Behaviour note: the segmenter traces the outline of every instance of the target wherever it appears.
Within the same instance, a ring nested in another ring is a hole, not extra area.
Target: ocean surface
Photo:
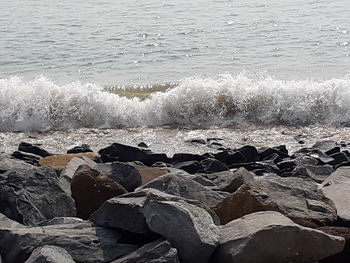
[[[337,139],[346,139],[350,118],[350,7],[347,0],[324,1],[320,0],[242,0],[199,0],[195,1],[175,0],[98,0],[11,0],[0,4],[0,137],[3,151],[12,151],[17,140],[42,140],[50,145],[49,138],[66,146],[86,141],[92,142],[93,134],[104,134],[103,140],[108,141],[109,136],[122,136],[126,141],[133,142],[146,138],[158,150],[165,148],[150,138],[162,138],[163,142],[172,137],[171,143],[193,137],[213,136],[217,133],[231,144],[249,143],[248,134],[255,134],[265,143],[277,136],[280,143],[286,141],[293,145],[294,137],[311,133],[327,138],[339,132]],[[233,134],[241,139],[236,141],[229,138]],[[288,138],[279,135],[291,134]],[[257,139],[250,139],[253,145]]]

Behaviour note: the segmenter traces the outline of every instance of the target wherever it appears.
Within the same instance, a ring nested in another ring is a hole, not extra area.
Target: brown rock
[[[150,167],[138,165],[134,165],[134,167],[138,170],[141,175],[142,181],[142,185],[143,185],[153,180],[162,175],[169,173],[169,169],[165,169]]]
[[[43,166],[48,166],[53,167],[51,168],[61,169],[65,168],[70,161],[72,159],[75,157],[84,157],[91,158],[91,159],[97,156],[96,153],[90,152],[86,153],[70,154],[56,155],[50,156],[43,158],[39,160],[39,164]]]
[[[220,218],[222,224],[226,224],[232,220],[257,211],[276,211],[281,213],[293,220],[296,223],[304,226],[313,227],[323,226],[336,220],[336,210],[333,202],[324,196],[321,190],[318,189],[318,185],[312,181],[302,179],[293,177],[289,178],[273,177],[252,180],[242,186],[234,193],[223,200],[214,210]]]
[[[118,196],[127,192],[123,186],[105,176],[102,175],[95,170],[94,170],[87,165],[80,165],[73,177],[71,184],[71,192],[76,204],[77,216],[83,219],[88,219],[90,215],[96,210],[107,200],[114,197]]]

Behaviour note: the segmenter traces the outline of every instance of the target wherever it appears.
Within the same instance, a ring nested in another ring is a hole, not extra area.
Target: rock
[[[306,177],[310,178],[316,182],[318,183],[322,183],[334,170],[330,165],[305,165],[301,167],[296,167],[292,172],[291,176],[298,177]]]
[[[337,143],[335,141],[329,140],[325,140],[323,141],[319,141],[315,143],[312,147],[313,148],[315,148],[320,150],[324,152],[330,151],[332,149],[337,146]]]
[[[86,157],[92,159],[96,157],[96,154],[94,153],[86,152],[88,153],[69,154],[59,155],[55,155],[40,159],[39,164],[43,166],[48,166],[52,167],[56,169],[62,169],[66,167],[67,165],[73,158],[78,157]]]
[[[217,189],[216,185],[210,180],[205,177],[205,174],[193,174],[195,175],[190,175],[186,177],[206,187]]]
[[[137,169],[141,176],[142,184],[143,185],[157,178],[162,175],[166,174],[170,171],[168,169],[164,168],[149,167],[145,166],[135,165],[133,166]]]
[[[90,148],[90,146],[86,144],[82,144],[81,146],[77,146],[73,148],[68,150],[67,153],[68,154],[80,153],[93,152]]]
[[[343,237],[345,239],[346,243],[344,248],[343,251],[337,254],[326,258],[318,262],[323,263],[335,263],[333,262],[340,263],[347,263],[349,262],[350,254],[350,230],[349,228],[341,227],[321,227],[316,230],[319,230],[327,234],[337,236]]]
[[[323,164],[327,164],[335,160],[320,150],[315,148],[302,148],[294,153],[292,157],[295,158],[302,156],[308,156],[318,160],[318,162]]]
[[[146,143],[142,142],[140,143],[136,146],[143,148],[148,148],[148,145]]]
[[[282,161],[276,164],[279,169],[282,170],[293,170],[296,165],[296,163],[292,160],[285,160],[283,161]]]
[[[129,193],[108,200],[101,206],[90,216],[90,220],[100,226],[116,228],[139,234],[147,234],[151,231],[148,226],[143,212],[143,208],[149,200],[168,201],[183,201],[202,208],[208,212],[212,216],[214,223],[219,224],[219,221],[215,214],[206,206],[195,200],[186,199],[181,197],[170,195],[151,188],[137,192]]]
[[[142,182],[141,180],[141,176],[138,170],[134,166],[127,164],[119,162],[114,162],[112,163],[102,163],[98,164],[93,168],[97,171],[123,186],[127,191],[132,191],[138,187],[141,186]]]
[[[171,201],[164,201],[150,200],[143,209],[147,224],[152,231],[161,235],[170,241],[170,242],[178,251],[178,255],[181,262],[186,263],[197,263],[208,262],[212,253],[217,245],[219,237],[218,234],[218,230],[209,214],[203,209],[182,201],[175,202]]]
[[[245,163],[246,161],[246,159],[244,155],[240,152],[235,151],[231,150],[225,150],[218,153],[214,154],[215,159],[229,166],[233,164],[241,163]]]
[[[213,256],[213,263],[229,263],[233,262],[246,263],[295,262],[315,262],[319,260],[342,251],[344,244],[344,239],[342,238],[325,234],[319,231],[297,225],[280,213],[271,211],[266,211],[250,214],[226,224],[220,228],[220,242]]]
[[[44,220],[62,216],[75,216],[75,207],[73,199],[66,194],[63,188],[60,184],[56,173],[52,168],[46,167],[32,167],[34,168],[24,170],[14,169],[10,170],[3,174],[0,174],[0,213],[4,214],[8,217],[21,223],[27,225],[35,225]]]
[[[178,153],[173,155],[171,162],[174,164],[180,163],[187,162],[195,161],[200,162],[206,158],[205,156],[193,154],[185,153]]]
[[[285,146],[286,145],[282,145],[277,147],[267,148],[265,147],[258,150],[258,156],[259,160],[262,160],[273,154],[277,154],[281,159],[290,157],[289,156],[288,153],[288,151]]]
[[[322,184],[323,185],[322,189],[326,197],[333,201],[337,210],[338,217],[343,221],[350,222],[350,208],[349,204],[350,196],[350,166],[345,166],[339,168],[326,179]]]
[[[171,246],[170,242],[160,239],[148,244],[147,244],[135,251],[129,254],[111,262],[112,263],[138,263],[136,262],[143,263],[141,262],[150,263],[179,263],[177,255],[177,250]]]
[[[321,226],[332,223],[336,220],[336,210],[332,201],[325,197],[317,184],[310,180],[305,180],[295,177],[283,178],[275,176],[261,178],[257,178],[248,182],[231,195],[223,200],[214,210],[223,224],[248,214],[259,211],[276,211],[281,213],[293,220],[296,223],[304,226],[313,227]]]
[[[183,162],[175,164],[174,167],[174,168],[183,170],[190,174],[194,174],[202,171],[203,169],[202,164],[197,161],[186,161],[188,162]]]
[[[99,153],[101,155],[101,159],[106,160],[113,161],[128,162],[139,161],[148,166],[152,166],[155,162],[168,162],[168,157],[164,154],[158,154],[154,153],[147,149],[134,147],[122,144],[117,143],[113,143],[113,144],[107,147],[100,150]]]
[[[340,152],[341,148],[342,147],[337,146],[333,148],[332,148],[327,151],[325,151],[325,154],[329,155],[329,156]]]
[[[17,169],[23,169],[21,170],[29,169],[33,168],[33,165],[26,163],[26,162],[15,159],[12,157],[6,154],[1,154],[0,152],[0,174],[12,169],[16,168]]]
[[[123,243],[121,241],[124,237],[120,231],[96,226],[87,221],[73,224],[54,225],[35,227],[26,227],[11,220],[0,214],[0,252],[3,256],[4,262],[9,263],[21,263],[25,261],[37,247],[47,245],[54,246],[58,246],[66,250],[76,262],[94,263],[97,262],[108,262],[125,255],[137,249],[137,246]]]
[[[20,151],[25,152],[37,155],[42,157],[46,157],[52,155],[52,154],[36,145],[31,144],[26,142],[22,142],[19,144],[18,151]]]
[[[350,161],[349,160],[349,159],[345,153],[343,152],[337,152],[339,153],[335,153],[329,156],[334,159],[333,161],[329,162],[329,164],[335,166],[342,163]]]
[[[57,246],[53,246],[45,245],[46,246],[39,247],[35,249],[29,259],[24,262],[26,263],[73,263],[75,262],[65,249],[62,248]]]
[[[37,226],[46,226],[50,225],[65,224],[71,224],[83,222],[83,220],[79,218],[75,217],[56,217],[54,218],[49,220],[45,220],[39,223]]]
[[[294,161],[297,166],[312,165],[316,165],[318,164],[318,160],[309,156],[302,155],[294,159]]]
[[[184,198],[197,200],[209,207],[214,207],[222,201],[224,197],[220,194],[214,191],[209,189],[198,183],[190,179],[183,175],[172,173],[170,173],[165,175],[161,176],[154,180],[138,188],[138,190],[149,188],[153,188],[158,190],[172,195],[179,196]]]
[[[39,164],[39,160],[41,157],[37,155],[23,152],[19,151],[14,151],[11,156],[17,159],[25,161],[25,162],[35,166],[38,166]]]
[[[236,191],[240,186],[248,182],[253,179],[253,175],[247,170],[245,168],[241,168],[234,172],[228,171],[226,172],[214,173],[206,177],[209,179],[217,186],[217,190],[232,193]]]
[[[201,166],[203,167],[203,171],[206,173],[213,173],[218,172],[230,170],[229,169],[226,165],[215,159],[211,158],[207,158],[201,161]]]
[[[71,184],[71,188],[72,196],[75,201],[77,212],[77,216],[83,219],[87,219],[93,212],[107,200],[113,197],[118,196],[127,192],[123,186],[96,171],[97,170],[92,169],[87,165],[80,165],[73,177]]]
[[[241,153],[244,157],[245,158],[245,162],[255,162],[259,160],[258,153],[257,149],[253,146],[251,146],[248,145],[236,150]]]

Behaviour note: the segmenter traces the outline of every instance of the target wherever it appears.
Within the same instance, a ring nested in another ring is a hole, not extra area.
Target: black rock
[[[251,146],[248,145],[236,150],[241,153],[245,158],[245,162],[254,162],[258,161],[259,157],[258,158],[258,153],[257,149],[253,146]]]
[[[52,155],[52,154],[36,145],[31,144],[26,142],[22,142],[19,144],[18,151],[20,151],[30,153],[43,157],[46,157]]]
[[[301,156],[309,156],[313,158],[318,160],[318,162],[323,164],[327,164],[335,160],[320,150],[315,148],[301,148],[293,154],[292,158],[297,158]]]
[[[200,155],[195,154],[181,153],[176,153],[178,154],[174,154],[172,158],[172,163],[175,164],[184,162],[195,161],[199,162],[205,159],[207,157]]]
[[[258,156],[259,160],[263,160],[267,157],[275,153],[276,154],[281,158],[287,158],[289,157],[288,152],[285,146],[283,145],[281,146],[269,148],[262,148],[258,150]]]
[[[86,144],[82,144],[81,146],[77,146],[73,148],[68,150],[67,153],[67,154],[80,153],[89,152],[93,152],[90,148],[90,146]]]
[[[146,143],[142,142],[140,143],[136,146],[143,148],[148,148],[148,145]]]
[[[226,166],[226,165],[219,161],[215,159],[209,158],[206,159],[202,161],[201,162],[203,169],[204,172],[207,173],[211,173],[225,171],[230,169]]]
[[[175,164],[174,167],[175,168],[183,170],[190,174],[193,174],[204,171],[203,170],[203,167],[201,163],[197,161],[185,161],[187,162],[183,162]]]
[[[35,225],[46,219],[51,219],[55,217],[66,216],[75,216],[75,205],[73,199],[67,195],[60,183],[56,173],[54,169],[46,167],[33,168],[24,170],[14,169],[7,171],[6,173],[0,174],[0,213],[4,214],[8,217],[21,223],[27,225]]]
[[[295,169],[293,168],[297,165],[296,164],[293,160],[286,160],[282,161],[278,163],[277,162],[277,167],[281,170],[290,170]]]
[[[27,163],[31,164],[35,166],[39,166],[39,161],[41,157],[37,155],[29,153],[27,153],[19,151],[14,151],[11,156],[17,159],[25,161]]]
[[[350,161],[349,160],[349,159],[347,155],[343,152],[339,152],[331,155],[329,156],[334,159],[334,160],[328,163],[329,164],[335,166],[342,163]]]
[[[227,165],[230,165],[240,163],[245,163],[246,161],[246,159],[244,155],[240,152],[235,151],[231,150],[227,150],[214,154],[215,159]]]
[[[328,150],[328,151],[325,152],[325,154],[330,155],[332,155],[340,152],[340,148],[341,147],[337,146],[333,148]]]
[[[166,154],[157,154],[147,149],[139,148],[126,145],[117,143],[113,143],[113,144],[107,147],[100,150],[99,153],[103,162],[109,162],[113,161],[128,162],[139,161],[148,166],[152,166],[155,162],[163,162],[167,163],[169,160]]]

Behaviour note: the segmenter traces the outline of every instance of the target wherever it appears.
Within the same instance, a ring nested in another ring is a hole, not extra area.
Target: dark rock
[[[335,166],[335,169],[337,169],[344,166],[350,166],[350,161],[347,161],[343,162]]]
[[[150,200],[143,209],[147,224],[152,231],[161,235],[170,241],[170,242],[177,250],[180,261],[184,263],[199,263],[208,262],[210,257],[218,243],[219,238],[218,234],[218,230],[211,217],[206,210],[182,201],[175,202],[171,201],[166,201]]]
[[[162,162],[157,162],[153,164],[152,167],[158,168],[162,168],[173,167],[173,165],[171,164],[166,163]]]
[[[251,146],[248,145],[236,150],[241,153],[245,158],[245,162],[255,162],[259,160],[258,153],[257,149],[253,146]]]
[[[62,248],[57,246],[53,246],[45,245],[46,246],[39,247],[34,250],[29,259],[24,262],[26,263],[73,263],[75,262],[65,249]]]
[[[270,210],[279,212],[290,218],[296,223],[305,226],[312,227],[316,227],[334,223],[337,219],[335,206],[330,199],[326,198],[316,183],[312,181],[294,177],[284,178],[276,176],[269,176],[261,178],[258,177],[242,186],[230,196],[225,198],[214,210],[223,224],[253,212]]]
[[[309,156],[301,155],[300,156],[294,159],[293,159],[295,163],[297,166],[312,165],[316,165],[318,164],[318,160]]]
[[[138,170],[134,166],[127,164],[119,162],[115,162],[113,163],[104,163],[98,164],[93,168],[96,170],[101,174],[104,175],[123,186],[127,191],[132,191],[138,187],[142,185],[141,175]]]
[[[146,143],[142,142],[140,143],[136,146],[143,148],[148,148],[148,145]]]
[[[206,187],[214,187],[215,189],[217,188],[215,184],[216,183],[214,183],[210,180],[206,178],[204,174],[203,175],[199,174],[193,174],[195,175],[191,175],[187,176],[187,177],[196,182]]]
[[[271,161],[276,164],[277,163],[282,161],[282,158],[276,153],[274,153],[264,158],[262,161]]]
[[[340,219],[346,222],[350,222],[350,208],[349,204],[350,196],[350,167],[345,166],[339,168],[326,179],[322,184],[323,185],[322,189],[326,197],[327,197],[333,201],[337,210],[337,214]]]
[[[68,150],[67,153],[67,154],[80,153],[89,152],[93,152],[90,148],[90,146],[86,144],[82,144],[81,146],[77,146],[73,148]]]
[[[274,165],[274,163],[266,161],[262,162],[244,163],[237,164],[233,164],[228,167],[231,169],[235,169],[243,167],[249,171],[261,170],[265,172],[266,173],[279,173],[280,171],[276,165]]]
[[[24,170],[34,168],[34,166],[23,161],[18,160],[6,154],[1,154],[0,152],[0,174],[12,169],[19,169]]]
[[[179,196],[184,198],[197,200],[209,207],[214,207],[222,201],[224,197],[220,194],[214,191],[209,189],[198,183],[190,179],[183,175],[171,173],[161,176],[137,189],[139,190],[149,188],[153,188],[158,190],[172,195]]]
[[[342,163],[350,161],[349,160],[349,159],[345,153],[343,152],[338,152],[340,153],[336,153],[329,156],[334,159],[334,160],[328,163],[329,164],[334,166]]]
[[[118,259],[111,262],[112,263],[169,263],[179,263],[177,254],[177,250],[171,246],[169,242],[165,240],[160,239],[148,244],[147,244],[131,253]]]
[[[295,168],[290,176],[297,177],[306,177],[310,178],[316,182],[318,183],[322,183],[330,174],[334,172],[334,169],[329,165],[305,165],[300,167],[300,166]]]
[[[158,154],[154,153],[147,149],[139,148],[126,145],[117,143],[113,143],[113,144],[107,147],[100,150],[99,153],[101,156],[101,158],[105,163],[107,159],[109,161],[131,162],[135,161],[139,161],[148,166],[152,166],[155,162],[163,162],[167,163],[169,160],[166,154]]]
[[[46,219],[50,219],[61,216],[75,216],[75,207],[73,199],[66,194],[58,179],[57,175],[54,169],[47,167],[32,168],[24,170],[14,169],[10,170],[3,174],[0,174],[0,213],[4,214],[8,217],[21,223],[27,225],[35,225]]]
[[[269,148],[262,148],[258,150],[258,156],[259,160],[262,160],[271,155],[275,153],[276,154],[281,158],[287,158],[289,157],[288,152],[285,146],[283,144],[282,146]]]
[[[337,143],[335,141],[329,140],[323,140],[325,141],[320,141],[315,143],[312,147],[313,148],[315,148],[321,150],[322,152],[326,152],[329,151],[333,149],[337,146]]]
[[[277,162],[277,167],[281,170],[293,170],[296,165],[296,163],[292,160],[286,160],[282,161],[278,163]]]
[[[19,144],[18,151],[20,151],[30,153],[43,157],[46,157],[52,155],[52,154],[36,145],[31,144],[26,142],[22,142]]]
[[[125,255],[137,249],[137,246],[123,243],[121,241],[124,237],[121,231],[113,229],[98,227],[87,221],[71,224],[55,225],[35,227],[26,227],[9,219],[4,216],[0,215],[0,252],[4,257],[4,262],[9,263],[23,263],[37,247],[46,245],[62,247],[70,254],[74,261],[79,262],[91,263],[100,262],[108,262]]]
[[[211,173],[225,171],[229,170],[229,168],[225,165],[219,161],[215,159],[211,158],[207,158],[202,161],[201,162],[202,168],[203,166],[203,171],[206,173]]]
[[[220,228],[220,242],[213,256],[213,263],[249,263],[253,262],[260,263],[283,262],[314,262],[340,252],[344,246],[344,238],[333,236],[325,234],[319,231],[297,225],[280,213],[271,211],[266,211],[250,214],[226,224]]]
[[[201,155],[192,154],[184,153],[178,153],[173,155],[171,163],[176,164],[186,162],[195,161],[200,162],[205,159],[205,157]]]
[[[349,228],[341,227],[321,227],[317,229],[327,234],[335,236],[339,236],[344,238],[346,243],[344,248],[343,251],[335,255],[326,258],[318,262],[323,263],[347,263],[349,262],[350,254],[350,230]]]
[[[118,196],[127,192],[124,187],[119,184],[114,180],[110,179],[106,176],[102,175],[97,171],[91,168],[87,165],[80,165],[73,177],[71,184],[71,192],[76,204],[77,216],[83,219],[88,219],[91,214],[101,205],[107,200],[113,197]]]
[[[246,159],[244,155],[240,152],[230,150],[227,150],[214,154],[215,158],[216,159],[221,162],[227,165],[230,165],[240,163],[245,163],[246,161]]]
[[[203,168],[202,164],[197,161],[186,161],[188,162],[183,162],[175,164],[174,167],[175,168],[183,170],[187,172],[188,173],[193,174],[204,171],[203,170]]]
[[[313,148],[302,148],[295,152],[292,157],[295,158],[302,156],[309,156],[319,161],[319,163],[326,164],[330,163],[330,162],[334,161],[334,159],[323,152],[321,150]]]
[[[336,147],[335,147],[327,151],[325,151],[325,154],[329,155],[329,156],[340,152],[340,147],[338,146]]]
[[[22,160],[25,162],[35,166],[39,166],[39,161],[41,157],[37,155],[23,152],[18,151],[14,151],[11,156],[17,159]]]

